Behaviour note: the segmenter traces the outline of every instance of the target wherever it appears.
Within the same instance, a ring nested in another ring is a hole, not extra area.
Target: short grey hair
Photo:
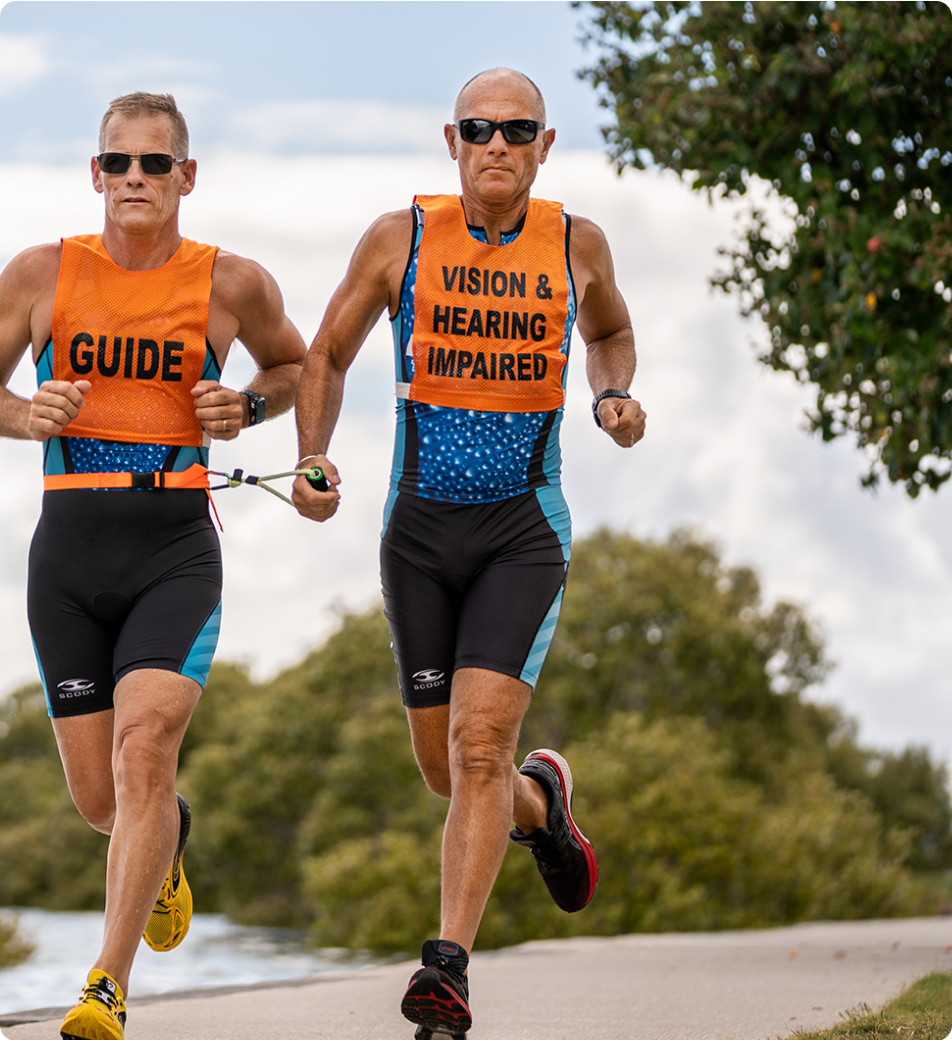
[[[100,152],[105,150],[108,125],[111,118],[118,114],[133,117],[144,114],[155,116],[164,115],[169,117],[172,127],[172,145],[176,158],[188,158],[189,136],[185,119],[171,94],[155,94],[143,92],[135,92],[116,98],[111,102],[102,119],[99,132],[99,146]]]

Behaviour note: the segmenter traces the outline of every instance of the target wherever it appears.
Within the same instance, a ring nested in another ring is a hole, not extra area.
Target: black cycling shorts
[[[69,489],[45,492],[42,513],[31,545],[28,587],[28,616],[50,716],[65,717],[111,709],[115,684],[125,675],[137,669],[154,668],[177,672],[205,684],[218,639],[222,574],[219,539],[208,515],[206,492],[200,489],[118,490]]]
[[[445,503],[398,493],[387,516],[381,546],[381,573],[384,601],[404,704],[411,708],[449,703],[453,673],[460,668],[482,668],[514,677],[534,687],[558,619],[570,549],[570,519],[560,488],[550,486],[499,502],[482,504]]]

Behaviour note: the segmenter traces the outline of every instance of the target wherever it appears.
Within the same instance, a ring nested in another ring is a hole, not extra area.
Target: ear
[[[104,189],[102,181],[102,173],[99,166],[98,158],[94,156],[90,161],[90,165],[93,188],[98,193],[103,193]]]
[[[554,128],[543,131],[543,147],[539,161],[540,164],[545,162],[550,149],[555,140],[556,132]]]
[[[190,194],[194,189],[196,180],[197,168],[197,163],[195,159],[190,159],[181,165],[182,177],[182,185],[180,189],[180,195],[183,196]]]
[[[456,142],[457,129],[453,123],[447,123],[444,127],[444,136],[447,143],[450,155],[454,161],[458,160],[458,154]]]

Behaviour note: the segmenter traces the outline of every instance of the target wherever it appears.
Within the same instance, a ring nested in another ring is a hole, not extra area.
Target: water
[[[132,997],[182,990],[292,979],[343,967],[361,967],[372,963],[366,958],[331,950],[317,950],[307,945],[301,933],[280,929],[236,926],[221,915],[194,915],[189,933],[182,945],[169,953],[156,953],[141,942],[132,971],[130,989]],[[37,949],[25,963],[0,971],[0,1014],[48,1007],[69,1006],[75,1002],[101,947],[103,916],[100,912],[58,912],[20,908],[1,912],[19,917],[20,932],[34,943]]]

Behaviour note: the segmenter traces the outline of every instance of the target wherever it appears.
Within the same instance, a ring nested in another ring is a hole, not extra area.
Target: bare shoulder
[[[26,292],[39,292],[51,288],[55,290],[62,253],[62,242],[54,242],[30,247],[17,254],[8,264],[3,272],[3,278],[8,288]]]
[[[372,223],[360,240],[351,259],[342,287],[346,297],[352,301],[355,297],[367,300],[371,307],[389,305],[390,312],[394,313],[398,303],[400,288],[410,252],[413,224],[412,212],[409,208],[383,214]]]
[[[570,245],[573,263],[577,260],[582,262],[597,263],[611,256],[607,238],[601,228],[592,219],[572,214],[571,219],[571,226]]]
[[[386,213],[377,218],[363,235],[355,252],[355,257],[360,254],[362,260],[375,258],[385,265],[399,257],[405,260],[408,254],[413,225],[412,211],[409,208]]]
[[[412,231],[413,221],[412,211],[409,207],[395,211],[391,211],[383,214],[373,222],[367,232],[367,236],[372,236],[374,240],[381,242],[398,239],[403,239]]]
[[[218,303],[230,310],[241,309],[244,305],[268,298],[272,294],[278,292],[276,281],[265,268],[253,260],[224,250],[218,250],[212,271],[212,293]]]
[[[601,286],[610,287],[614,285],[614,269],[611,253],[606,236],[600,227],[593,221],[587,218],[573,215],[571,219],[570,250],[570,258],[573,276],[579,296],[583,298],[587,290]]]

